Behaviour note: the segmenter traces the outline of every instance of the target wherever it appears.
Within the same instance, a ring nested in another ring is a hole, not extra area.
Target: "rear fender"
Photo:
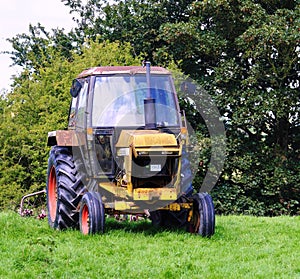
[[[48,132],[48,135],[47,146],[52,146],[56,145],[61,146],[79,146],[75,131],[73,130],[56,130],[58,131],[54,131]]]

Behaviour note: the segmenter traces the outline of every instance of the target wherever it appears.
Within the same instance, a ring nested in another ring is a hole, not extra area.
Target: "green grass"
[[[189,234],[183,231],[164,231],[153,228],[148,222],[120,223],[114,220],[108,220],[105,235],[87,236],[81,235],[79,231],[55,231],[49,228],[46,220],[38,220],[34,218],[22,218],[18,214],[4,211],[0,215],[0,278],[106,278],[239,278],[300,278],[300,217],[286,217],[266,218],[246,216],[217,216],[216,223],[216,233],[212,238],[208,239]]]

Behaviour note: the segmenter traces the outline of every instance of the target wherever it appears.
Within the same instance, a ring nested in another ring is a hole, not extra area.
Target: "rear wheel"
[[[215,231],[215,216],[214,205],[212,199],[210,195],[206,193],[198,193],[194,195],[193,196],[193,213],[192,218],[190,222],[190,232],[193,233],[197,233],[202,236],[205,237],[209,237],[213,235]]]
[[[48,222],[51,227],[57,229],[78,228],[79,214],[77,208],[82,196],[86,189],[81,180],[81,178],[74,163],[73,157],[71,151],[65,147],[54,146],[51,150],[48,162],[47,181],[46,190],[48,214]]]
[[[105,217],[105,213],[104,208],[101,197],[98,193],[94,193],[88,192],[83,196],[80,208],[80,215],[79,219],[80,227],[80,231],[85,235],[90,234],[103,233],[104,231]]]

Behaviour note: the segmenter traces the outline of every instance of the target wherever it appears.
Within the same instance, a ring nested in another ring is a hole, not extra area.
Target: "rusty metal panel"
[[[50,141],[49,139],[55,140],[56,145],[61,146],[78,146],[78,142],[75,131],[73,130],[56,130],[58,131],[53,131],[48,133],[48,142]]]
[[[85,70],[76,77],[78,78],[82,78],[93,75],[110,74],[130,74],[132,75],[140,73],[141,74],[146,74],[146,68],[141,66],[105,66],[103,67],[93,67]],[[151,67],[151,74],[165,74],[170,75],[169,71],[161,67],[158,67],[155,66]]]

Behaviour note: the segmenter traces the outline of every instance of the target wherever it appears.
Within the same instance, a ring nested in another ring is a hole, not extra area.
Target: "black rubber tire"
[[[98,193],[95,193],[87,192],[83,197],[81,202],[79,220],[80,227],[80,231],[85,235],[90,234],[90,235],[100,233],[104,233],[105,221],[105,212],[101,197]]]
[[[48,161],[48,163],[46,193],[47,198],[48,222],[51,227],[55,229],[79,228],[79,216],[78,205],[86,189],[81,180],[81,177],[78,172],[74,162],[72,154],[70,149],[66,147],[55,146],[51,149]]]
[[[208,193],[198,193],[193,195],[193,214],[192,219],[190,223],[190,232],[192,233],[196,233],[204,237],[208,237],[212,236],[215,232],[215,213],[213,201],[211,197]]]

